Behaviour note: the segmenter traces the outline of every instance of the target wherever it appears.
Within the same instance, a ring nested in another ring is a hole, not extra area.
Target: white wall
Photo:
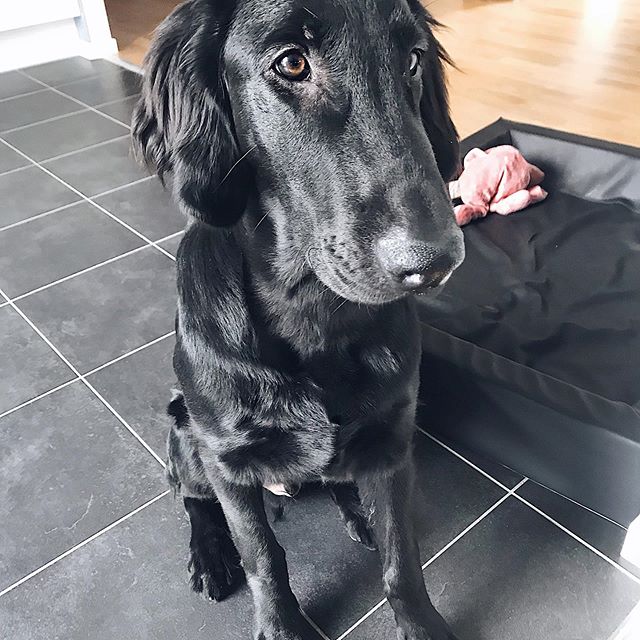
[[[103,0],[0,0],[0,72],[71,56],[79,55],[89,58],[108,57],[117,53],[117,46],[110,32]]]

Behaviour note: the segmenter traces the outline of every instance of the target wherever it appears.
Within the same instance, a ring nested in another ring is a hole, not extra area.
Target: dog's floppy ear
[[[423,122],[433,149],[440,173],[445,181],[455,178],[460,171],[459,144],[459,139],[457,131],[450,115],[448,96],[445,73],[445,64],[453,64],[442,46],[434,35],[434,30],[441,27],[440,23],[427,12],[418,1],[414,0],[411,4],[415,13],[420,21],[426,24],[429,34],[429,46],[423,61],[423,92],[420,107]]]
[[[221,63],[221,53],[235,4],[233,0],[190,0],[176,9],[159,27],[145,61],[145,73],[142,96],[134,111],[132,129],[134,149],[163,180],[169,174],[174,195],[184,212],[212,225],[225,226],[235,223],[244,211],[254,179],[248,162],[239,162],[242,155],[239,149]]]

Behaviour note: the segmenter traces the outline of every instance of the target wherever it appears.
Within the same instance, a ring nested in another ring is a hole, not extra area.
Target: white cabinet
[[[4,0],[0,4],[0,31],[7,31],[79,17],[81,13],[78,0]]]
[[[82,55],[89,58],[109,56],[117,52],[116,43],[111,37],[103,0],[0,0],[0,71],[26,66],[74,55]]]

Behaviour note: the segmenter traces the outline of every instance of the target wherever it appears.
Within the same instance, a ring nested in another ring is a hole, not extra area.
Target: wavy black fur
[[[174,367],[182,390],[168,407],[176,423],[169,436],[167,476],[183,497],[192,523],[191,556],[192,586],[219,600],[238,583],[238,552],[256,601],[256,637],[266,640],[304,640],[317,636],[299,612],[288,581],[284,556],[267,521],[261,487],[275,482],[290,485],[319,480],[329,485],[352,537],[381,552],[385,588],[403,638],[414,640],[454,638],[430,602],[423,583],[411,519],[412,444],[420,354],[420,335],[411,291],[417,279],[432,287],[460,263],[464,249],[443,182],[458,166],[457,134],[449,116],[443,66],[446,56],[431,31],[436,23],[416,0],[192,0],[179,7],[160,27],[146,61],[143,95],[134,113],[133,138],[138,153],[166,182],[190,221],[177,256],[179,302]],[[273,70],[276,58],[292,46],[306,54],[312,73],[305,82],[286,81]],[[413,49],[421,50],[421,73],[411,74],[408,66]]]

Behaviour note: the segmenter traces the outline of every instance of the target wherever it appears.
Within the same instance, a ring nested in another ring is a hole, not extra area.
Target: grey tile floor
[[[249,639],[252,613],[246,588],[222,604],[208,604],[189,592],[187,581],[188,524],[163,479],[164,440],[168,423],[163,410],[173,381],[171,361],[175,299],[174,258],[184,224],[160,186],[132,161],[128,146],[129,120],[139,85],[138,76],[109,62],[76,58],[0,75],[0,371],[0,637],[15,640],[117,640]],[[504,468],[420,433],[417,442],[419,486],[415,499],[425,577],[437,605],[463,640],[607,640],[640,602],[640,572],[618,558],[626,530]],[[391,612],[381,594],[377,556],[350,542],[326,494],[312,487],[292,503],[284,520],[273,525],[287,551],[294,589],[325,640],[395,639]]]

